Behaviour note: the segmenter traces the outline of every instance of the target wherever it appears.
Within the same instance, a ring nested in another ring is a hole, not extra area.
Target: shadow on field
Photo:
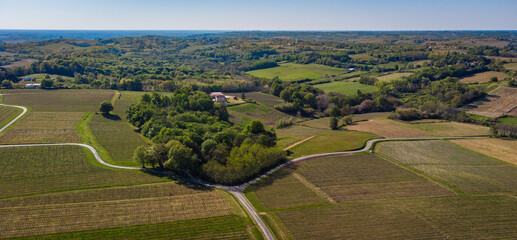
[[[121,120],[121,119],[118,115],[106,114],[101,114],[104,118],[115,121]]]
[[[193,183],[192,180],[197,180],[195,179],[188,179],[187,177],[177,176],[170,173],[150,168],[143,170],[141,170],[141,172],[157,177],[162,178],[166,178],[174,182],[179,185],[182,185],[190,189],[197,190],[201,190],[208,191],[213,190],[213,188],[196,183]]]
[[[275,181],[283,179],[289,176],[293,172],[298,168],[297,164],[290,164],[284,168],[279,170],[264,178],[249,187],[250,190],[255,191],[261,189],[259,188],[267,187],[273,184]]]

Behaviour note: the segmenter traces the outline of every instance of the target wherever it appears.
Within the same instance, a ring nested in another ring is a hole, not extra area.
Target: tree
[[[338,128],[338,121],[337,119],[333,117],[333,118],[330,119],[330,128],[333,130],[337,130]]]
[[[102,102],[99,108],[100,112],[104,115],[109,115],[111,110],[113,110],[113,106],[110,102],[106,101],[105,101],[103,102]]]
[[[490,80],[492,82],[498,82],[498,78],[494,76],[495,77],[491,77]]]
[[[149,155],[147,153],[147,149],[146,147],[142,145],[137,148],[134,153],[133,158],[137,163],[142,164],[142,167],[145,168],[145,164],[148,164],[149,162],[149,158],[148,160]]]
[[[196,160],[197,157],[193,156],[192,149],[187,147],[178,141],[172,140],[167,144],[170,148],[168,155],[168,159],[165,163],[165,167],[172,170],[176,172],[184,172],[189,173],[193,171],[197,165]]]
[[[13,82],[9,80],[3,80],[1,84],[1,88],[7,88],[5,89],[9,88],[13,88]]]
[[[49,79],[43,79],[40,84],[42,84],[39,86],[43,89],[49,89],[54,87],[54,81],[53,81]]]

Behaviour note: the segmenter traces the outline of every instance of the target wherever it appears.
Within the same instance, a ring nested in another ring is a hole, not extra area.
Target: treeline
[[[221,184],[237,184],[248,180],[265,170],[274,166],[285,160],[285,154],[283,150],[276,148],[276,135],[274,131],[265,129],[264,125],[259,121],[253,120],[243,129],[231,125],[228,121],[228,114],[224,105],[214,103],[206,93],[195,91],[188,87],[182,87],[174,92],[170,97],[154,93],[150,95],[146,93],[139,102],[129,107],[127,111],[127,117],[130,123],[139,128],[144,136],[150,138],[153,144],[149,146],[141,146],[135,151],[134,159],[144,166],[156,167],[180,174],[191,175],[204,178]]]

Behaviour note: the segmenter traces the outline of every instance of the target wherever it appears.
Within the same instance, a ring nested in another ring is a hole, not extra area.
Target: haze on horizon
[[[269,30],[388,30],[517,30],[517,0],[438,0],[434,1],[412,0],[395,0],[389,1],[373,0],[369,1],[333,0],[284,0],[280,1],[268,0],[258,1],[240,0],[194,0],[190,1],[166,0],[103,0],[78,1],[72,0],[21,0],[17,1],[0,0],[0,29],[41,29],[64,30]]]

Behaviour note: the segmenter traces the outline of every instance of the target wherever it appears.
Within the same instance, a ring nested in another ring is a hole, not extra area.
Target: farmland
[[[43,146],[39,147],[0,148],[0,157],[3,164],[5,164],[4,173],[0,178],[0,189],[2,192],[2,198],[32,194],[79,189],[92,188],[105,186],[124,185],[130,185],[140,183],[158,182],[166,180],[161,178],[138,172],[124,171],[115,171],[102,168],[92,165],[95,161],[92,154],[81,147],[75,146]]]
[[[367,85],[356,82],[335,81],[335,82],[320,84],[314,85],[314,87],[318,88],[326,92],[326,93],[333,92],[342,94],[347,95],[353,95],[357,94],[358,89],[359,90],[364,93],[376,92],[377,88],[373,86],[369,85]]]
[[[400,73],[393,73],[385,75],[376,78],[380,81],[389,81],[394,79],[398,79],[410,76],[414,73],[406,73],[402,72]]]
[[[364,146],[365,142],[370,139],[378,137],[373,134],[351,131],[332,131],[318,135],[313,138],[294,147],[289,150],[294,152],[293,157],[297,157],[320,153],[333,152],[358,149]]]
[[[513,223],[517,222],[517,206],[515,198],[507,196],[498,196],[494,197],[459,197],[412,199],[351,203],[341,204],[327,207],[307,208],[298,208],[274,213],[294,239],[335,239],[339,238],[352,239],[443,239],[447,238],[458,239],[470,238],[477,239],[500,238],[513,238],[517,233]]]
[[[452,140],[452,142],[461,146],[488,156],[511,163],[517,165],[517,141],[513,140],[508,140],[493,138],[488,139],[470,139]]]
[[[248,92],[250,93],[245,93],[245,98],[250,98],[254,100],[258,103],[259,103],[268,107],[273,107],[276,105],[285,102],[280,98],[272,95],[259,92]],[[237,93],[233,93],[229,95],[235,95],[239,97],[241,96],[236,94],[239,94]]]
[[[335,76],[349,72],[345,69],[336,68],[317,64],[306,64],[284,63],[277,67],[265,69],[250,71],[246,73],[253,76],[271,79],[278,76],[280,80],[287,81],[296,81],[308,79],[317,79],[325,77],[326,75],[331,76]]]
[[[487,97],[473,104],[472,105],[473,109],[469,110],[468,113],[478,115],[495,118],[503,116],[514,109],[517,105],[517,89],[513,88],[503,87],[499,87],[489,93]]]
[[[381,153],[396,161],[409,166],[432,177],[448,184],[459,191],[467,193],[517,193],[517,166],[506,163],[502,161],[497,161],[479,154],[459,147],[451,143],[442,141],[414,141],[412,142],[396,142],[382,143],[378,145],[377,150]]]
[[[433,136],[437,137],[456,136],[470,136],[489,135],[489,128],[477,125],[454,122],[449,122],[439,121],[435,122],[419,121],[407,122],[384,119],[375,119],[371,120],[359,122],[355,125],[349,125],[346,129],[358,131],[368,132],[385,137],[392,138],[417,137],[428,137]]]
[[[97,111],[98,107],[102,101],[109,101],[113,95],[113,91],[109,90],[50,90],[28,89],[15,89],[11,90],[3,90],[4,98],[4,103],[31,107],[32,111],[49,112],[85,112],[89,111],[93,112]]]
[[[293,125],[293,126],[286,128],[276,129],[276,133],[278,137],[278,145],[284,147],[301,140],[309,137],[315,135],[327,132],[329,132],[329,130],[307,127],[299,125]]]
[[[13,237],[71,232],[102,229],[96,236],[107,236],[101,233],[106,229],[109,233],[110,229],[131,226],[143,228],[152,228],[153,224],[177,222],[199,219],[205,219],[209,221],[211,217],[226,216],[234,216],[228,219],[222,217],[223,222],[219,224],[211,223],[204,227],[214,227],[208,231],[222,229],[239,232],[238,235],[246,235],[244,230],[246,220],[242,215],[241,210],[236,209],[227,194],[222,192],[208,189],[195,189],[173,183],[158,184],[99,189],[57,193],[20,198],[19,201],[6,200],[0,201],[2,205],[0,212],[3,220],[0,225],[3,237]],[[228,223],[224,221],[232,221],[237,225],[235,229],[221,226]],[[176,234],[192,234],[193,229],[188,228]],[[41,222],[41,218],[47,219]]]
[[[11,121],[22,112],[22,109],[12,107],[0,106],[0,128],[4,127],[7,124]]]
[[[475,74],[471,76],[460,79],[460,82],[463,83],[469,84],[474,83],[483,83],[490,82],[490,81],[492,77],[496,77],[499,79],[497,80],[502,80],[508,77],[507,75],[501,72],[489,71],[488,72],[484,72]]]
[[[508,63],[504,65],[505,68],[509,70],[516,71],[517,69],[517,62],[513,62],[515,63]]]
[[[251,103],[241,104],[242,105],[231,106],[227,108],[228,112],[230,115],[230,121],[241,126],[247,125],[251,120],[256,119],[262,121],[265,125],[274,126],[278,120],[289,117],[288,115],[270,107],[260,104]]]
[[[135,150],[138,146],[147,145],[143,137],[136,132],[134,128],[127,123],[119,120],[113,120],[103,117],[102,115],[96,114],[92,119],[89,126],[98,141],[109,153],[114,164],[128,166],[137,166],[137,164],[132,158]]]

